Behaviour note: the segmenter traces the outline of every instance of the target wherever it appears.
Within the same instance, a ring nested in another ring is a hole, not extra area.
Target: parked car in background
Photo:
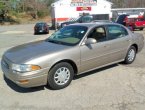
[[[126,20],[126,24],[127,26],[131,26],[133,29],[133,30],[137,29],[142,30],[145,28],[145,19],[143,18],[127,18]]]
[[[109,20],[109,15],[107,14],[95,14],[89,15],[90,14],[86,15],[83,15],[77,19],[73,20],[71,20],[64,22],[60,24],[60,28],[61,28],[68,25],[76,23],[88,23],[96,21],[96,22],[100,20],[101,21],[108,22]]]
[[[49,25],[48,27],[47,23],[43,22],[38,22],[40,23],[36,23],[36,25],[34,27],[34,34],[49,34]]]
[[[51,88],[56,89],[60,89],[64,88],[70,84],[75,74],[76,75],[81,74],[92,70],[123,61],[128,64],[131,64],[135,59],[137,53],[141,51],[144,45],[144,38],[142,34],[137,33],[133,33],[127,28],[123,26],[116,23],[80,23],[78,24],[73,24],[65,27],[57,31],[45,40],[34,42],[29,43],[14,47],[5,52],[2,58],[1,64],[4,75],[7,78],[11,80],[18,85],[24,87],[32,87],[37,86],[44,85],[48,84]]]
[[[130,15],[125,14],[121,14],[123,15],[119,15],[116,19],[115,22],[119,24],[121,24],[125,26],[126,26],[126,21],[124,21],[128,18],[126,17]]]
[[[145,27],[145,18],[142,16],[133,16],[124,14],[117,17],[119,18],[116,19],[116,23],[118,23],[130,28],[130,29],[134,30],[136,29],[143,30]]]

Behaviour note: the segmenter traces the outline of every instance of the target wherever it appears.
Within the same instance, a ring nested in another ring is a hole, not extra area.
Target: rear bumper
[[[49,33],[49,30],[34,30],[35,35],[36,34]]]

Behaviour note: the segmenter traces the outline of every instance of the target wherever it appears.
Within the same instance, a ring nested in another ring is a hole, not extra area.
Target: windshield
[[[75,45],[79,43],[87,31],[88,28],[84,26],[67,26],[59,30],[50,36],[47,40],[49,42],[51,42],[64,45],[68,45],[72,46],[70,45]]]
[[[80,22],[85,23],[90,22],[94,19],[93,18],[92,16],[83,16],[82,19],[82,21]]]
[[[87,23],[92,21],[93,19],[93,17],[91,16],[80,16],[82,17],[78,18],[76,22],[83,23]]]

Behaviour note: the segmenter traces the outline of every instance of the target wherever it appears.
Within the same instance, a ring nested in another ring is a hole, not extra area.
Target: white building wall
[[[87,7],[91,7],[91,11],[77,11],[76,8],[79,7],[84,7],[82,6],[72,6],[71,3],[72,0],[60,0],[52,4],[52,18],[53,22],[58,22],[69,19],[70,18],[75,18],[79,17],[80,13],[84,13],[97,14],[109,14],[111,18],[112,14],[111,13],[111,9],[112,3],[105,0],[97,0],[97,5],[93,6],[84,6]]]

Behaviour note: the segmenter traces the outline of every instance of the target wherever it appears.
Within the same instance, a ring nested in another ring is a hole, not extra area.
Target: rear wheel
[[[145,28],[140,28],[140,30],[143,30]]]
[[[48,83],[51,88],[56,90],[61,89],[66,87],[70,84],[72,80],[74,75],[74,71],[72,66],[68,63],[64,62],[63,62],[56,64],[50,71],[48,74]]]
[[[49,30],[48,29],[47,34],[49,34]]]
[[[130,64],[135,60],[136,56],[136,48],[133,46],[131,46],[128,51],[124,62],[127,64]]]

